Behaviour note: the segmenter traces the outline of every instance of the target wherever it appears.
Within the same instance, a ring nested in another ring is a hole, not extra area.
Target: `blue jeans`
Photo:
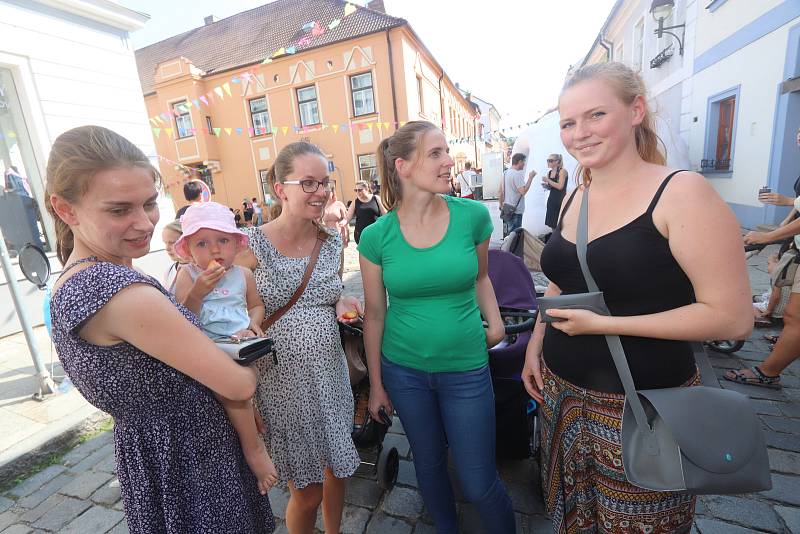
[[[514,215],[510,220],[504,222],[504,237],[512,232],[516,229],[522,227],[522,220],[523,214],[519,213]]]
[[[487,533],[510,534],[515,532],[515,518],[511,501],[497,472],[495,458],[495,423],[494,396],[488,364],[474,371],[429,373],[392,363],[384,357],[382,361],[382,380],[392,403],[403,425],[412,450],[417,479],[427,508],[434,521],[438,534],[458,533],[458,525],[454,496],[448,473],[448,449],[453,458],[465,498],[476,507]]]

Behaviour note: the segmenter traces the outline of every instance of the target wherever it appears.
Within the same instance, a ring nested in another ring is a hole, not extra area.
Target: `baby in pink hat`
[[[181,217],[182,235],[174,244],[174,252],[190,262],[178,271],[175,283],[175,298],[197,315],[202,329],[207,336],[216,341],[232,337],[264,336],[260,326],[265,317],[265,308],[257,289],[253,273],[249,269],[234,264],[235,257],[248,243],[248,235],[236,228],[233,213],[226,207],[213,201],[191,205]],[[257,431],[252,402],[239,403],[219,398],[237,432],[248,464],[258,479],[260,489],[264,494],[277,480],[277,472]]]

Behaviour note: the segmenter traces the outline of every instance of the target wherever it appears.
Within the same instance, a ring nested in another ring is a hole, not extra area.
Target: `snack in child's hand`
[[[214,259],[212,259],[209,263],[206,270],[215,269],[221,265]]]
[[[345,319],[351,320],[354,319],[358,317],[358,313],[355,311],[350,311],[346,312],[341,316]]]

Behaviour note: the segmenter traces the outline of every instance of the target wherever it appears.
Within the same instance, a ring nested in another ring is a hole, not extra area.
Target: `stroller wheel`
[[[388,491],[393,488],[396,482],[399,470],[399,455],[396,447],[389,449],[382,449],[379,454],[376,468],[377,481],[379,486],[383,489]]]
[[[735,353],[743,347],[745,342],[742,340],[712,340],[705,343],[709,348],[716,352],[727,354]]]

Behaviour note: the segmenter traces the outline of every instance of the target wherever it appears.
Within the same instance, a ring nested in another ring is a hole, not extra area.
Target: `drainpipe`
[[[601,34],[599,37],[598,44],[606,50],[607,61],[612,61],[612,51],[611,44],[605,40],[605,36]]]
[[[392,47],[390,39],[390,30],[386,30],[386,39],[388,51],[391,88],[394,122],[396,126],[398,121],[397,105],[394,70],[393,60]]]
[[[444,130],[444,106],[442,90],[442,81],[444,74],[443,70],[438,79],[438,87],[440,98],[440,113],[441,125]]]

